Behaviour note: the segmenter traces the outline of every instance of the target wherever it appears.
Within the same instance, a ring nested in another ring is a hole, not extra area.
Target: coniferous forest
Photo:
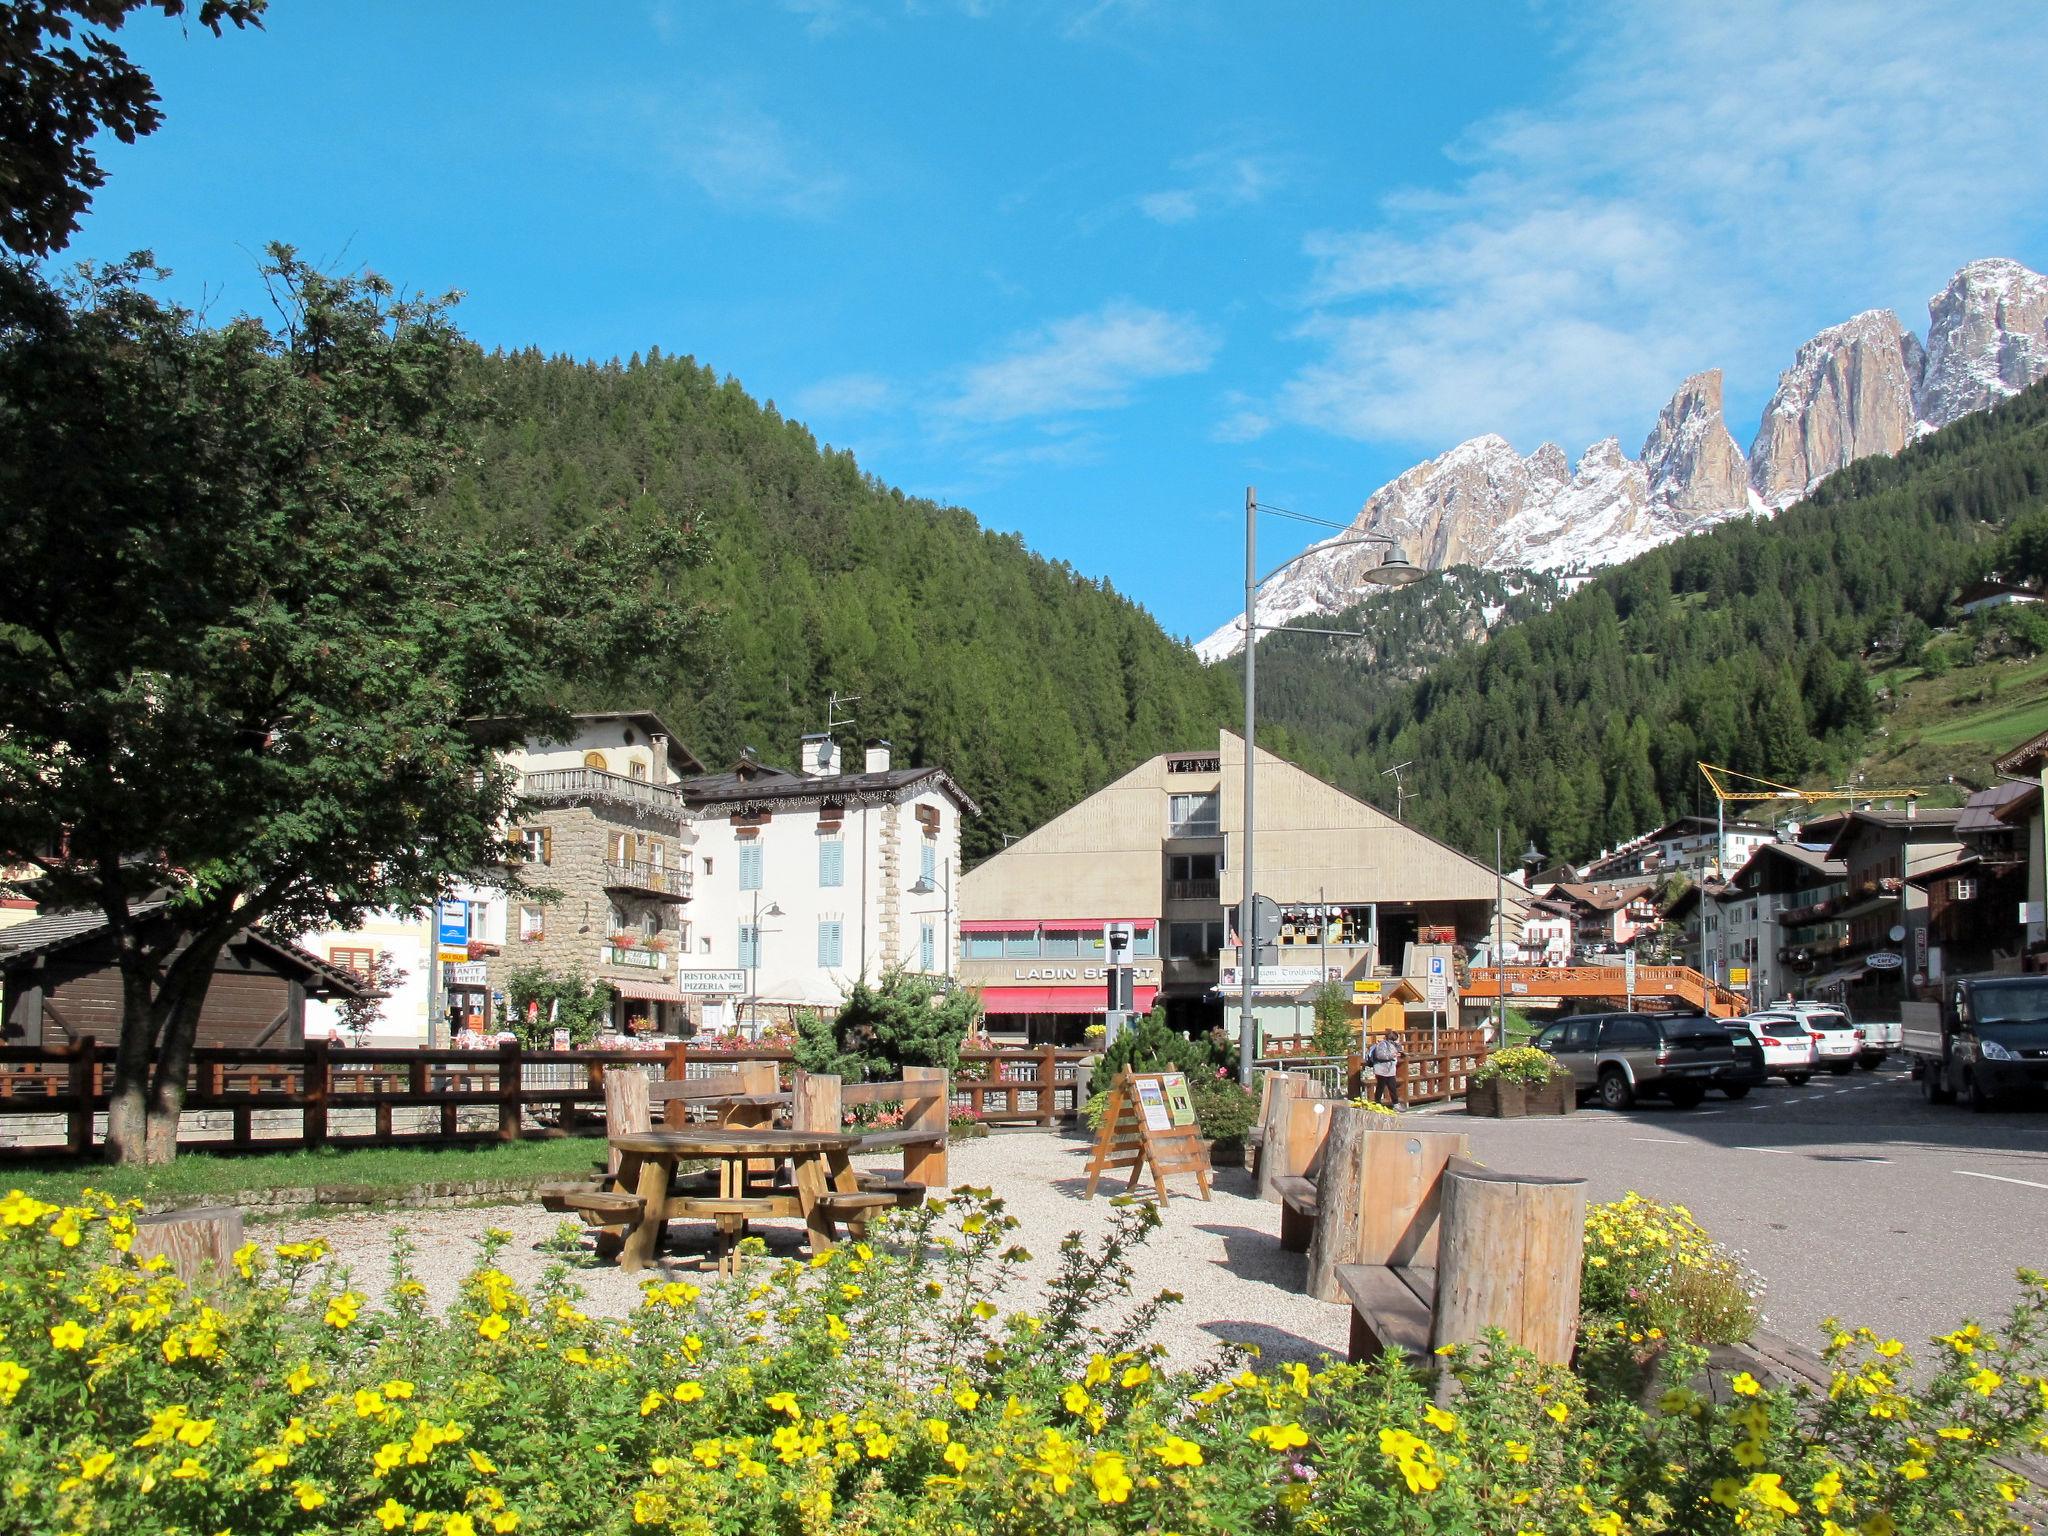
[[[1862,460],[1776,520],[1739,520],[1617,566],[1562,603],[1551,580],[1466,571],[1381,596],[1323,625],[1366,630],[1358,643],[1278,634],[1261,646],[1260,742],[1391,808],[1390,765],[1410,761],[1408,818],[1472,851],[1490,853],[1495,825],[1557,857],[1580,857],[1697,806],[1700,758],[1785,780],[1843,770],[1878,724],[1866,665],[1917,625],[1938,626],[1958,585],[1988,570],[2048,575],[2048,390],[2037,388],[1991,413],[1964,419],[1894,458]],[[1242,717],[1238,663],[1205,668],[1129,597],[978,523],[969,512],[901,494],[695,361],[654,355],[601,366],[526,352],[477,358],[478,388],[491,404],[474,468],[453,491],[451,513],[468,526],[561,534],[604,521],[693,520],[703,532],[703,558],[673,573],[677,602],[704,606],[713,637],[709,670],[671,670],[659,656],[628,658],[614,697],[581,702],[654,706],[710,764],[748,747],[788,764],[799,733],[824,727],[829,694],[859,695],[846,736],[889,737],[900,761],[946,764],[986,812],[969,830],[970,858],[992,852],[1157,751],[1199,745]],[[1504,610],[1489,639],[1482,610]]]

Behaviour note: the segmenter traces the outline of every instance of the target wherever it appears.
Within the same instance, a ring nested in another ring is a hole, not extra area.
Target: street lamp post
[[[1249,1088],[1256,1054],[1257,1030],[1253,999],[1258,953],[1253,923],[1255,894],[1256,753],[1255,726],[1257,641],[1261,630],[1286,627],[1258,623],[1257,597],[1260,587],[1308,556],[1336,548],[1372,544],[1389,546],[1380,564],[1364,574],[1366,583],[1388,586],[1406,585],[1432,574],[1404,559],[1390,536],[1369,534],[1328,541],[1305,550],[1260,577],[1257,572],[1256,516],[1260,508],[1254,487],[1247,487],[1245,501],[1244,714],[1244,805],[1243,872],[1239,908],[1240,997],[1239,1080]],[[1300,633],[1354,637],[1364,631],[1303,628]]]
[[[943,888],[942,926],[940,936],[943,976],[950,982],[953,944],[951,930],[950,857],[942,862]],[[921,875],[919,879],[909,890],[909,894],[926,895],[937,893],[941,888],[935,887],[929,877]],[[912,916],[930,915],[931,909],[911,912]]]
[[[759,1038],[758,1002],[758,974],[762,944],[762,930],[760,924],[762,917],[779,918],[785,914],[773,901],[764,912],[761,906],[761,896],[758,887],[753,894],[749,978],[749,993],[747,1007],[747,1020],[753,1031],[753,1038]]]

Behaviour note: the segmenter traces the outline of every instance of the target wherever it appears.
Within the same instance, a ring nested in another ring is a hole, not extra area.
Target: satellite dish
[[[1901,942],[1907,937],[1907,930],[1903,925],[1895,924],[1889,929],[1889,939],[1895,943]]]

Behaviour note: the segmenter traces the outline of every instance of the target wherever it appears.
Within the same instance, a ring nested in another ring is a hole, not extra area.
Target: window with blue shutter
[[[740,925],[739,932],[737,962],[741,969],[751,969],[759,966],[759,930],[751,925]]]
[[[921,879],[928,884],[936,885],[936,844],[928,840],[921,845]]]
[[[839,966],[842,962],[842,922],[836,919],[821,919],[818,926],[818,965],[823,966]]]
[[[763,849],[758,841],[742,843],[739,847],[739,888],[743,891],[761,890],[763,883]]]
[[[936,936],[934,923],[928,919],[921,922],[920,933],[920,968],[927,973],[934,969]]]
[[[818,878],[821,887],[840,887],[843,883],[843,839],[837,836],[820,837],[818,844],[819,859]]]

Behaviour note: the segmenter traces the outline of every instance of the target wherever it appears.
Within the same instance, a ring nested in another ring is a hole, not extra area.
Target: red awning
[[[1098,1014],[1106,1010],[1106,987],[1097,985],[1076,987],[1054,986],[991,986],[980,989],[984,1011],[993,1014]],[[1135,1009],[1141,1013],[1150,1011],[1158,990],[1157,986],[1139,986],[1135,989]]]
[[[985,920],[961,920],[958,925],[963,933],[1030,933],[1042,928],[1062,930],[1099,928],[1109,922],[1129,923],[1134,929],[1147,930],[1155,928],[1157,920],[1152,918],[1052,918]]]

